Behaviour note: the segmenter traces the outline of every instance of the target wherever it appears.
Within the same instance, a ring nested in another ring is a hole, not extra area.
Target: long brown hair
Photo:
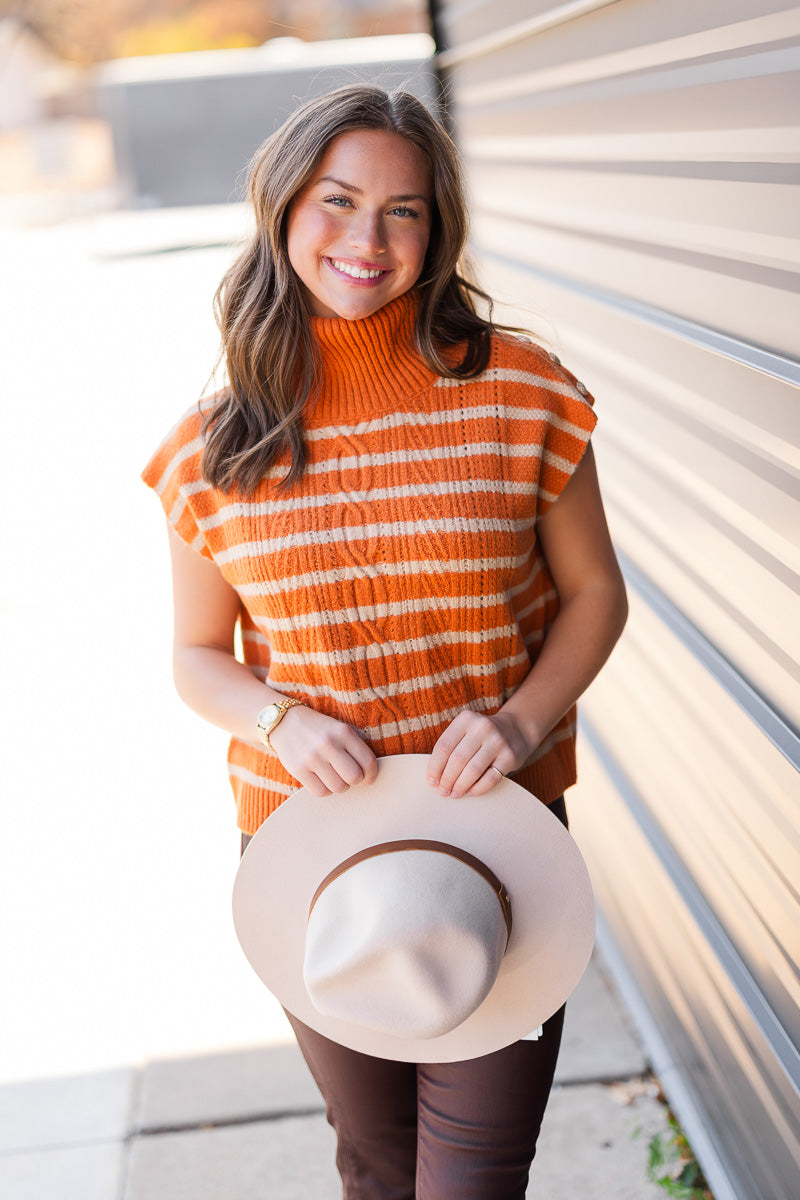
[[[256,227],[252,239],[222,279],[214,303],[229,385],[220,393],[204,421],[206,441],[202,462],[203,477],[222,490],[253,491],[275,459],[290,450],[292,464],[283,484],[287,487],[301,476],[305,464],[302,413],[313,391],[317,365],[317,353],[302,289],[287,256],[286,226],[291,201],[312,177],[330,143],[341,134],[362,128],[397,133],[420,149],[431,169],[434,199],[430,240],[422,272],[415,286],[420,299],[415,330],[416,347],[430,368],[439,374],[468,379],[480,373],[488,362],[492,328],[490,299],[469,277],[462,260],[467,234],[466,207],[458,152],[449,136],[418,99],[406,91],[387,92],[374,86],[352,84],[305,103],[259,148],[250,165],[249,197],[255,211]],[[455,366],[446,350],[464,344],[463,356]],[[485,302],[488,319],[477,314],[476,297]]]

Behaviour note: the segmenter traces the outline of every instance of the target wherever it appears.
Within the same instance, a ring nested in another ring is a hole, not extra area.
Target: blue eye
[[[343,195],[333,195],[335,196],[326,197],[324,202],[336,207],[343,207],[351,203],[350,198]]]
[[[417,218],[419,215],[417,211],[406,206],[400,205],[390,211],[395,215],[398,215],[404,217],[408,217]]]

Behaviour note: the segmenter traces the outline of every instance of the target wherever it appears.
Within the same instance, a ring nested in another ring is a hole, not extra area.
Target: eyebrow
[[[331,176],[324,176],[315,181],[318,183],[329,182],[334,184],[344,190],[357,195],[363,195],[363,190],[356,186]],[[392,203],[414,201],[421,201],[425,203],[429,203],[429,199],[425,195],[419,194],[398,194],[387,198],[387,202]]]

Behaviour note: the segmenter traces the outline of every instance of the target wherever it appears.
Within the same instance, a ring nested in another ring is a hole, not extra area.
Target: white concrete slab
[[[138,1138],[132,1148],[123,1200],[242,1200],[251,1197],[267,1197],[271,1200],[341,1200],[341,1187],[335,1165],[335,1137],[323,1116],[284,1119],[205,1131]]]
[[[241,1052],[151,1063],[144,1069],[136,1127],[141,1130],[171,1128],[286,1114],[296,1111],[323,1110],[323,1102],[296,1044],[257,1049]]]
[[[138,1072],[131,1068],[77,1076],[30,1081],[0,1086],[0,1153],[44,1147],[50,1148],[78,1143],[125,1139],[131,1128]]]
[[[321,1098],[295,1044],[244,1051],[154,1062],[144,1067],[136,1124],[139,1129],[170,1128],[286,1113],[322,1107]],[[644,1055],[629,1030],[619,1002],[608,986],[599,961],[594,958],[570,1003],[556,1078],[557,1083],[628,1078],[646,1071]]]
[[[644,1073],[647,1069],[646,1060],[621,1003],[611,987],[600,957],[596,951],[580,984],[568,1002],[560,1054],[555,1077],[556,1083],[601,1081],[626,1078]]]
[[[122,1143],[108,1143],[36,1151],[0,1156],[0,1194],[4,1200],[118,1200],[125,1150]],[[149,1200],[154,1200],[158,1193],[154,1192]]]
[[[565,1086],[552,1093],[541,1131],[527,1196],[532,1200],[663,1200],[664,1190],[648,1181],[646,1171],[649,1142],[655,1133],[666,1130],[664,1109],[652,1095],[634,1093],[599,1084]],[[630,1103],[621,1103],[621,1099],[630,1099]]]
[[[124,1200],[241,1200],[245,1196],[267,1195],[274,1200],[338,1200],[341,1192],[334,1164],[335,1139],[322,1115],[254,1123],[232,1127],[138,1138],[132,1148]],[[555,1090],[545,1120],[527,1194],[531,1200],[573,1200],[582,1196],[595,1200],[659,1200],[663,1190],[647,1181],[646,1168],[649,1141],[654,1134],[665,1129],[664,1110],[653,1096],[590,1083]]]

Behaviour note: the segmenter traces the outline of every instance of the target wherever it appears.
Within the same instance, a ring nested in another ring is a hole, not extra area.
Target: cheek
[[[429,230],[415,230],[407,235],[404,247],[404,256],[407,261],[416,263],[418,270],[421,270],[428,248],[430,237]]]
[[[308,265],[318,258],[324,246],[332,235],[332,220],[325,213],[301,208],[290,215],[287,230],[287,249],[291,264],[297,270],[304,264]]]

